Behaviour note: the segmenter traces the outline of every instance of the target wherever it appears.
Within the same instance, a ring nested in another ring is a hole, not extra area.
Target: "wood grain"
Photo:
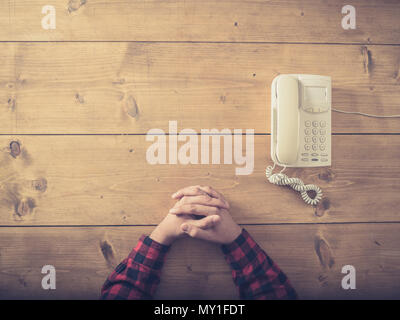
[[[342,225],[245,226],[259,244],[285,272],[302,299],[352,299],[361,298],[398,299],[400,295],[400,286],[397,280],[400,276],[398,244],[400,240],[399,224],[348,224]],[[96,299],[103,283],[110,272],[129,252],[141,234],[151,232],[151,227],[78,227],[70,228],[2,228],[0,235],[0,299],[20,298],[51,299]],[[230,275],[230,271],[217,245],[190,239],[182,239],[175,243],[167,257],[160,286],[156,298],[177,299],[236,299],[238,296]],[[42,290],[41,285],[41,268],[47,264],[53,265],[56,269],[57,290]],[[342,290],[341,285],[342,275],[341,270],[344,265],[353,265],[356,269],[356,290]],[[101,249],[105,242],[109,247],[108,254],[104,255]]]
[[[254,171],[251,175],[237,176],[234,169],[240,167],[233,159],[233,164],[197,164],[183,165],[179,164],[151,165],[146,161],[146,150],[153,142],[145,140],[145,136],[107,136],[1,136],[0,141],[0,225],[140,225],[157,224],[175,203],[170,197],[177,189],[190,185],[211,185],[224,194],[231,203],[233,217],[241,223],[353,222],[358,221],[370,222],[399,221],[398,210],[400,199],[397,195],[400,190],[400,135],[379,136],[333,136],[332,168],[287,169],[287,174],[302,178],[307,183],[315,183],[323,189],[325,199],[316,208],[306,205],[297,193],[289,189],[272,185],[267,182],[264,171],[267,165],[271,164],[269,153],[270,147],[270,136],[255,136],[255,152]],[[184,142],[179,142],[178,147],[182,146]]]
[[[41,25],[43,2],[38,0],[5,1],[0,12],[0,40],[5,41],[95,41],[225,41],[266,42],[379,43],[399,43],[400,21],[400,6],[399,1],[355,0],[350,3],[356,8],[356,30],[344,30],[341,25],[343,1],[304,0],[300,2],[292,0],[280,1],[247,1],[233,0],[227,1],[213,0],[205,2],[193,0],[179,0],[169,1],[153,0],[149,1],[127,0],[117,1],[53,0],[50,4],[56,8],[56,30],[44,30]]]
[[[177,120],[181,126],[198,130],[205,128],[252,128],[259,133],[270,132],[270,85],[274,77],[281,73],[304,73],[328,75],[332,77],[333,107],[349,111],[359,111],[378,114],[400,114],[400,46],[371,46],[255,44],[126,43],[0,43],[0,57],[5,67],[0,69],[0,133],[6,134],[57,133],[67,134],[106,133],[145,133],[152,128],[168,129],[168,120]],[[379,119],[333,113],[333,132],[346,133],[373,132],[400,133],[400,119]]]
[[[151,232],[152,226],[127,226],[157,224],[174,202],[169,197],[177,188],[193,184],[211,185],[225,194],[232,206],[232,216],[247,228],[259,243],[286,272],[302,298],[317,299],[400,298],[399,259],[400,151],[400,120],[370,118],[332,113],[333,132],[340,135],[333,135],[333,166],[329,168],[287,170],[288,175],[298,176],[308,183],[316,183],[323,189],[324,199],[317,208],[306,206],[294,191],[268,184],[263,173],[269,163],[270,83],[276,75],[286,73],[306,73],[332,76],[333,108],[377,114],[400,114],[400,1],[355,0],[351,3],[356,9],[357,29],[342,30],[342,1],[304,0],[263,1],[215,0],[204,2],[193,0],[122,0],[118,1],[54,0],[50,4],[56,7],[57,25],[55,31],[41,28],[43,2],[38,0],[3,1],[0,12],[0,204],[0,299],[82,299],[97,298],[102,283],[119,261],[126,256],[141,234]],[[151,128],[167,130],[169,120],[178,120],[178,129],[256,129],[255,150],[255,169],[251,176],[235,176],[235,165],[149,165],[144,156],[150,144],[143,135]],[[176,242],[169,254],[157,298],[180,299],[237,299],[228,267],[216,245],[188,239]],[[41,290],[41,267],[47,264],[55,265],[57,272],[57,291]],[[348,264],[355,266],[357,273],[357,290],[341,290],[341,267]]]

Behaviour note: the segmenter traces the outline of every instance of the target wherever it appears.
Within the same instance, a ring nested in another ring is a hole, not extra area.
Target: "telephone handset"
[[[279,185],[288,185],[300,192],[305,202],[313,205],[317,204],[322,197],[322,190],[317,185],[305,185],[299,178],[290,178],[281,172],[276,174],[271,173],[276,165],[287,167],[318,167],[331,165],[331,78],[326,76],[295,74],[279,75],[273,80],[271,88],[271,157],[274,162],[274,166],[267,167],[266,174],[270,182]],[[315,195],[312,199],[306,191],[315,191]]]

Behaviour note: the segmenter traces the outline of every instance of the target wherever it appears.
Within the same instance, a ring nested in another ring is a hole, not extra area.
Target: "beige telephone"
[[[318,167],[331,165],[331,78],[326,76],[296,74],[280,75],[273,80],[271,88],[271,156],[275,166],[267,168],[266,174],[270,182],[279,185],[288,185],[300,192],[306,203],[316,205],[322,197],[322,193],[319,187],[315,185],[305,185],[299,178],[289,178],[281,172],[277,174],[271,174],[276,165],[287,167]],[[307,192],[312,190],[316,192],[315,198],[311,198]]]
[[[301,179],[289,177],[282,173],[286,167],[318,167],[331,165],[331,111],[347,114],[359,115],[376,118],[400,118],[400,114],[384,115],[373,114],[357,111],[350,111],[331,108],[331,78],[326,76],[298,74],[278,75],[273,81],[271,88],[271,155],[274,165],[266,168],[266,175],[270,183],[281,185],[287,185],[301,193],[303,200],[308,204],[315,205],[322,199],[322,191],[317,185],[305,185]],[[283,166],[283,170],[278,173],[272,174],[276,165]],[[311,198],[307,191],[315,191],[315,196]]]
[[[271,96],[271,156],[274,162],[279,165],[289,167],[304,167],[327,166],[331,166],[331,81],[330,77],[311,75],[279,75],[272,81]]]

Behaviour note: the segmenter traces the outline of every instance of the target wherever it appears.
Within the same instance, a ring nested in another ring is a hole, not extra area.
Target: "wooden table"
[[[380,119],[333,113],[333,165],[329,168],[287,170],[307,182],[321,185],[325,198],[316,208],[305,205],[295,192],[269,184],[264,175],[265,167],[270,164],[270,83],[277,74],[305,73],[331,76],[333,106],[342,110],[384,114],[400,114],[400,5],[399,1],[355,0],[350,3],[356,8],[357,26],[355,30],[342,30],[342,1],[203,1],[187,0],[113,1],[55,0],[48,2],[56,8],[56,30],[44,30],[41,26],[43,1],[35,0],[4,1],[0,13],[0,217],[0,298],[97,298],[103,281],[120,260],[126,256],[141,234],[150,232],[173,204],[170,194],[181,187],[194,184],[210,185],[221,191],[232,204],[231,215],[242,224],[287,274],[302,298],[400,298],[400,160],[400,119]],[[190,128],[199,132],[204,128],[255,129],[255,167],[252,175],[235,176],[235,165],[150,165],[144,156],[151,142],[146,141],[146,132],[154,127],[168,131],[168,120],[177,120],[178,130]],[[167,259],[157,298],[237,298],[228,267],[217,245],[189,239],[175,243]],[[48,264],[56,266],[57,290],[42,290],[41,267]],[[354,265],[357,273],[357,290],[342,290],[343,265]]]

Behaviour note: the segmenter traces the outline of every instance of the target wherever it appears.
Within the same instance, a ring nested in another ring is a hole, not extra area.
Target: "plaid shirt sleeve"
[[[116,299],[152,299],[160,281],[161,270],[169,247],[161,244],[153,240],[148,236],[142,235],[136,246],[131,252],[127,258],[122,261],[110,275],[105,282],[101,290],[101,299],[107,299],[111,300]]]
[[[231,267],[233,280],[239,291],[240,299],[297,299],[297,293],[290,283],[287,277],[265,252],[264,252],[244,228],[236,240],[230,244],[222,246],[222,250],[228,263]]]

